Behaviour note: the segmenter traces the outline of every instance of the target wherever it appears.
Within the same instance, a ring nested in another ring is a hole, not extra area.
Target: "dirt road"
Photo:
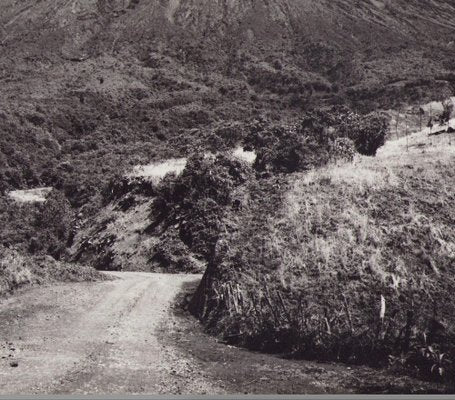
[[[167,329],[171,332],[176,322],[170,317],[170,305],[183,283],[201,279],[197,276],[177,276],[141,273],[120,273],[117,280],[93,284],[75,284],[33,289],[10,298],[0,305],[0,319],[3,323],[0,329],[0,394],[58,393],[94,394],[109,393],[224,393],[220,388],[212,387],[193,367],[192,360],[184,356],[171,346],[166,346],[159,342],[157,332]]]
[[[416,393],[437,392],[444,388],[408,378],[399,377],[368,368],[290,360],[281,357],[252,352],[226,345],[202,332],[200,325],[179,306],[174,307],[174,300],[192,294],[201,276],[194,275],[171,275],[125,272],[112,274],[116,279],[112,281],[90,283],[62,284],[25,290],[7,299],[0,300],[0,395],[11,394],[226,394],[243,393],[268,394],[367,393]]]

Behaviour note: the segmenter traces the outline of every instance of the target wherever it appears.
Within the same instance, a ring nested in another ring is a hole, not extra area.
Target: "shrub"
[[[352,139],[358,152],[363,155],[372,156],[376,155],[378,149],[385,144],[386,139],[389,132],[389,125],[388,118],[384,115],[378,113],[374,113],[366,115],[348,113],[339,117],[340,124],[338,128],[338,134]]]
[[[69,202],[63,194],[57,190],[53,190],[49,195],[45,203],[39,206],[39,210],[35,217],[34,224],[40,238],[39,247],[35,241],[33,248],[34,252],[43,251],[47,254],[49,254],[58,259],[64,254],[68,241],[72,232],[74,213]]]
[[[255,166],[259,171],[270,170],[289,173],[307,170],[327,164],[329,161],[337,159],[337,157],[351,159],[353,155],[352,143],[348,139],[337,137],[338,133],[332,126],[337,122],[332,114],[320,111],[307,113],[294,124],[274,126],[268,127],[266,121],[260,120],[250,126],[250,133],[246,139],[246,143],[257,150],[258,154]]]
[[[328,137],[326,142],[321,141],[311,132],[306,133],[301,131],[299,126],[289,126],[291,127],[274,130],[278,137],[269,147],[260,149],[256,160],[255,167],[260,170],[266,170],[270,168],[278,172],[296,172],[310,169],[314,167],[323,165],[329,161],[329,155],[328,151],[329,143]]]
[[[331,159],[334,161],[340,160],[345,161],[352,162],[356,153],[356,148],[354,143],[351,139],[343,137],[339,137],[334,139],[330,144],[330,148],[329,153],[330,151]]]
[[[209,259],[212,253],[218,239],[218,233],[222,225],[222,217],[224,214],[223,206],[216,203],[216,201],[210,198],[200,199],[194,202],[191,207],[191,219],[186,218],[181,222],[180,229],[180,237],[185,244],[194,252],[202,255],[205,259]]]
[[[151,218],[153,222],[150,228],[154,229],[160,226],[165,230],[172,226],[177,226],[180,238],[190,250],[206,259],[210,258],[217,240],[219,231],[222,225],[221,221],[227,207],[231,205],[233,201],[232,194],[234,189],[246,181],[251,175],[250,167],[240,162],[222,155],[214,157],[205,157],[201,155],[195,155],[189,158],[186,168],[180,176],[168,175],[156,189],[156,198],[152,207]]]
[[[447,124],[450,122],[453,112],[454,108],[454,105],[451,100],[443,102],[443,110],[439,118],[439,119],[442,125]]]

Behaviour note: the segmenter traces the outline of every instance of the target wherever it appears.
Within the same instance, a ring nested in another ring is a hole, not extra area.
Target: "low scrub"
[[[0,246],[0,297],[9,294],[20,288],[33,285],[37,285],[55,282],[77,282],[107,279],[93,268],[75,264],[70,264],[57,261],[52,256],[26,256],[17,251]]]

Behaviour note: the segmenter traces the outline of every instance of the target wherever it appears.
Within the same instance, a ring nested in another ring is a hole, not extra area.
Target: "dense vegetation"
[[[50,266],[51,275],[71,276],[77,266],[65,264],[64,260],[80,261],[102,269],[139,269],[172,272],[200,272],[209,265],[192,308],[211,332],[221,335],[228,341],[259,350],[286,352],[294,356],[417,368],[419,373],[443,379],[453,373],[454,349],[452,296],[454,256],[453,209],[453,160],[439,164],[426,161],[417,172],[414,166],[365,164],[334,168],[335,164],[377,154],[389,134],[388,111],[452,96],[455,90],[453,5],[449,1],[435,0],[429,5],[417,0],[354,2],[346,0],[284,0],[241,2],[186,0],[172,10],[155,1],[102,0],[71,6],[64,0],[4,0],[0,6],[0,131],[0,244],[1,292],[42,280],[44,263]],[[173,157],[188,157],[188,165],[181,175],[169,175],[158,185],[141,178],[124,177],[133,166]],[[8,190],[45,186],[55,188],[44,204],[17,204],[7,196]],[[258,153],[253,167],[234,159],[229,151],[239,144]],[[453,111],[447,102],[439,119],[445,124]],[[426,122],[431,116],[425,111],[417,115]]]
[[[431,159],[421,163],[417,171],[390,164],[384,170],[380,163],[367,160],[358,166],[348,164],[290,178],[272,178],[249,184],[250,200],[237,216],[226,219],[227,233],[221,235],[206,273],[193,302],[193,310],[213,333],[220,334],[229,342],[243,345],[256,350],[288,353],[294,356],[323,360],[335,360],[353,363],[366,363],[378,366],[388,365],[417,371],[420,376],[450,380],[453,373],[455,339],[452,290],[454,283],[453,268],[455,264],[452,195],[441,197],[436,193],[449,193],[454,183],[453,164],[439,164]]]
[[[274,124],[269,121],[257,121],[249,126],[249,131],[245,141],[246,146],[257,151],[258,155],[255,165],[257,169],[262,171],[270,169],[276,172],[296,172],[322,166],[329,162],[343,159],[352,161],[355,153],[371,156],[375,155],[379,147],[383,145],[389,133],[388,118],[384,115],[375,114],[361,115],[345,110],[333,109],[329,111],[317,111],[302,113],[296,122],[286,125]]]
[[[223,0],[201,2],[186,0],[174,9],[150,0],[132,1],[109,0],[80,4],[73,9],[64,1],[5,0],[0,7],[0,22],[6,28],[1,32],[0,159],[0,191],[43,185],[61,189],[75,209],[83,207],[87,215],[99,207],[99,193],[106,182],[136,164],[174,156],[187,156],[195,150],[229,145],[233,140],[231,127],[259,117],[284,125],[294,123],[302,111],[340,104],[362,114],[450,96],[454,87],[452,4],[439,0],[423,6],[420,1],[376,2],[318,1],[275,0],[271,2],[230,3]],[[212,132],[220,132],[222,138],[213,136]]]
[[[74,226],[74,212],[65,196],[59,192],[54,190],[48,195],[46,203],[24,204],[19,203],[7,197],[0,197],[0,221],[2,228],[0,231],[0,243],[4,246],[18,249],[23,252],[35,255],[40,254],[42,255],[47,254],[59,259],[65,256],[67,247],[70,243],[72,238]]]
[[[218,151],[213,153],[197,152],[188,158],[185,169],[177,176],[171,174],[157,185],[146,178],[118,177],[109,184],[103,194],[103,204],[109,212],[101,212],[89,230],[81,229],[87,235],[77,237],[75,246],[76,260],[83,259],[100,269],[116,269],[129,268],[131,253],[144,252],[146,259],[134,268],[142,270],[147,264],[149,270],[182,271],[203,271],[205,265],[211,258],[220,233],[223,218],[240,208],[249,194],[245,185],[278,173],[287,173],[306,170],[343,160],[352,161],[357,150],[354,139],[361,150],[366,138],[370,138],[369,132],[382,139],[376,145],[383,143],[388,132],[386,120],[383,116],[383,129],[373,130],[368,123],[376,127],[379,116],[364,116],[333,110],[329,112],[304,112],[298,121],[290,125],[283,125],[262,119],[249,123],[215,131],[211,135]],[[236,137],[244,143],[245,147],[254,149],[258,154],[253,166],[234,157],[231,150],[219,151],[227,147],[221,143],[225,137],[229,139]],[[143,243],[128,241],[126,235],[118,233],[135,226],[132,236],[141,235]],[[136,216],[145,212],[148,203],[151,210],[147,217],[150,223],[144,226]],[[125,246],[119,243],[125,239]]]

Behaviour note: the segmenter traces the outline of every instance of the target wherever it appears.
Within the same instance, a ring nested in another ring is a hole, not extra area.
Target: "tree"
[[[344,136],[350,138],[354,143],[357,151],[361,154],[369,156],[375,156],[379,148],[384,145],[389,131],[389,123],[387,118],[385,115],[378,113],[372,113],[365,115],[361,115],[353,113],[348,113],[341,117],[340,125],[337,128],[340,136]]]
[[[449,125],[454,109],[454,104],[449,100],[442,102],[443,108],[443,110],[439,118],[442,125],[447,124]]]
[[[34,251],[41,250],[57,259],[61,257],[65,250],[72,228],[74,213],[69,202],[63,193],[57,190],[53,190],[48,196],[46,202],[41,205],[40,209],[37,213],[35,219],[34,224],[40,237],[39,239],[40,245]]]

